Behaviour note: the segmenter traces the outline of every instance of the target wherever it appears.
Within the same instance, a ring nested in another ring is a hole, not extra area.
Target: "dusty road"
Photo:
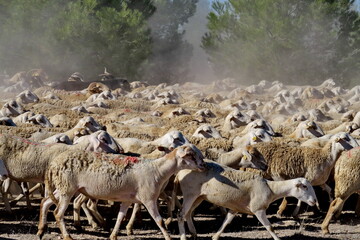
[[[305,206],[299,220],[295,221],[292,217],[283,217],[279,218],[275,215],[277,202],[268,210],[269,219],[278,235],[284,240],[306,240],[329,239],[339,239],[343,240],[351,239],[356,240],[360,239],[360,219],[356,217],[353,211],[345,211],[342,215],[340,221],[332,222],[330,226],[331,235],[323,237],[320,232],[320,225],[324,216],[313,218],[311,212],[304,213]],[[0,240],[11,240],[15,239],[28,240],[36,239],[38,216],[39,198],[34,201],[34,209],[28,211],[22,203],[15,207],[12,214],[6,213],[2,205],[0,205]],[[225,231],[221,239],[228,240],[272,239],[268,233],[258,220],[251,216],[245,219],[238,215]],[[196,210],[195,222],[198,232],[198,240],[210,239],[213,234],[220,226],[224,218],[219,210],[209,210],[209,205],[205,203],[200,208]],[[149,216],[144,208],[142,211],[142,220],[135,223],[134,236],[130,237],[126,236],[125,227],[126,223],[122,224],[121,230],[118,239],[126,240],[135,239],[163,239],[162,235],[153,221]],[[67,225],[68,229],[74,238],[78,240],[84,240],[91,239],[102,240],[107,239],[110,234],[108,230],[93,230],[87,223],[86,218],[82,216],[83,231],[80,232],[74,228],[71,221],[72,207],[70,206],[66,215]],[[54,221],[53,215],[49,213],[49,227],[43,239],[49,240],[57,239],[61,239],[59,231]],[[100,210],[103,215],[107,217],[108,224],[111,228],[115,221],[117,209],[105,206],[100,206]],[[174,219],[169,228],[173,239],[179,239],[177,221]],[[292,206],[290,206],[288,213],[290,213]],[[166,208],[162,208],[163,214]]]

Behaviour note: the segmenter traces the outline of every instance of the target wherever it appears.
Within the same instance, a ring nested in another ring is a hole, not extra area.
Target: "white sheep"
[[[334,215],[339,216],[341,213],[343,206],[345,202],[352,194],[360,191],[360,148],[356,148],[346,152],[342,153],[335,165],[334,171],[335,187],[335,199],[331,203],[328,210],[327,214],[321,226],[322,232],[324,234],[329,234],[329,225],[331,220]]]
[[[150,161],[140,161],[139,163],[127,165],[116,157],[109,154],[98,157],[93,154],[86,152],[71,151],[61,154],[50,163],[45,184],[51,197],[55,203],[57,200],[52,194],[53,190],[57,189],[58,199],[57,207],[54,212],[58,225],[62,233],[64,240],[72,240],[66,229],[63,217],[72,196],[78,191],[87,195],[93,198],[118,201],[122,202],[115,226],[110,237],[111,240],[115,240],[122,220],[126,214],[128,207],[133,203],[140,203],[144,204],[152,217],[164,235],[166,240],[170,240],[171,238],[163,226],[161,217],[158,211],[157,200],[163,186],[173,174],[183,169],[191,169],[204,170],[204,166],[203,157],[200,151],[193,145],[185,145],[175,149],[170,153],[158,159]],[[44,224],[40,221],[37,235],[41,238],[44,232]],[[81,165],[81,168],[75,167]]]
[[[225,131],[229,131],[232,129],[237,128],[241,126],[246,126],[251,120],[249,116],[246,114],[239,111],[241,110],[236,109],[229,113],[225,119],[223,127],[224,132]]]
[[[194,137],[203,138],[222,138],[221,134],[215,128],[209,124],[203,124],[197,128],[192,136]]]
[[[273,201],[288,196],[296,197],[312,206],[317,204],[317,199],[314,191],[309,181],[303,178],[299,178],[283,181],[267,181],[259,175],[252,172],[237,170],[215,163],[206,163],[207,170],[202,172],[183,170],[178,173],[175,181],[180,184],[183,195],[183,201],[182,208],[178,217],[178,222],[181,240],[186,240],[184,224],[185,219],[193,237],[196,237],[196,230],[191,215],[195,208],[204,200],[223,207],[230,209],[224,222],[219,231],[213,236],[213,240],[217,240],[220,236],[227,224],[231,222],[237,212],[249,214],[254,214],[275,240],[279,240],[266,216],[266,210]]]
[[[21,105],[18,102],[14,100],[10,100],[4,104],[0,110],[0,117],[15,117],[25,112],[25,111]]]
[[[16,101],[22,104],[35,103],[39,102],[39,97],[35,94],[27,89],[16,96]]]
[[[245,146],[255,144],[259,142],[267,142],[272,140],[272,136],[265,130],[261,128],[257,129],[251,129],[244,135],[240,137],[241,136],[237,136],[233,139],[233,143],[232,144],[234,148],[242,147]]]
[[[273,141],[264,143],[259,143],[254,146],[264,157],[267,161],[268,165],[267,173],[275,180],[281,180],[290,179],[298,177],[304,177],[310,181],[313,186],[320,186],[328,192],[330,198],[331,198],[330,194],[331,188],[326,183],[336,161],[342,152],[358,146],[358,143],[346,133],[340,133],[331,137],[330,139],[323,148],[303,147],[295,147]],[[278,214],[282,213],[286,206],[286,200],[285,198],[279,209]],[[298,213],[301,202],[299,202],[293,214],[295,217]]]
[[[306,120],[299,123],[295,130],[289,137],[296,138],[316,138],[320,137],[324,135],[324,133],[322,129],[316,122],[310,120]]]

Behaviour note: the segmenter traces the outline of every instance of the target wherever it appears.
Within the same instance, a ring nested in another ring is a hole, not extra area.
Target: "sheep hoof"
[[[282,211],[277,211],[277,217],[280,218],[283,216]]]
[[[212,238],[212,240],[218,240],[219,238],[219,236],[218,235],[214,235]]]
[[[117,240],[117,236],[112,234],[111,234],[109,239],[112,240]]]
[[[130,236],[134,234],[132,229],[126,229],[126,232],[127,236]]]
[[[322,235],[324,236],[330,234],[328,228],[323,228],[322,231]]]
[[[38,229],[38,231],[36,235],[38,240],[41,240],[43,238],[45,231],[46,233],[47,225],[45,225],[44,228],[40,229]]]

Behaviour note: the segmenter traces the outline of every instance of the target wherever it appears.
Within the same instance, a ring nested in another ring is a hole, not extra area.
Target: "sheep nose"
[[[206,169],[206,164],[204,163],[202,163],[198,165],[198,168],[200,172],[207,170]]]

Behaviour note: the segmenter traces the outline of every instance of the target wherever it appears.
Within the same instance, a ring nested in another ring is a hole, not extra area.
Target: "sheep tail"
[[[58,205],[58,200],[55,196],[54,194],[55,188],[53,184],[52,171],[48,171],[45,175],[44,184],[45,182],[45,191],[46,191],[48,195],[55,204]]]

